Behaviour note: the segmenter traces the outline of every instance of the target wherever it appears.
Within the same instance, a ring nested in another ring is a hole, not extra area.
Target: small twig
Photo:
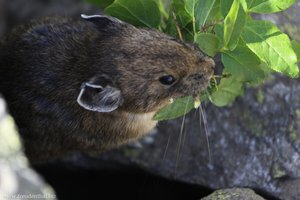
[[[218,24],[221,23],[223,23],[224,20],[218,20],[220,21],[215,21],[209,24],[206,24],[200,27],[200,32],[206,32],[208,28],[209,29],[211,27],[213,27]]]
[[[180,29],[179,24],[177,20],[176,16],[174,12],[172,12],[173,16],[173,19],[175,23],[176,28],[179,38],[180,41],[183,42],[183,37]]]

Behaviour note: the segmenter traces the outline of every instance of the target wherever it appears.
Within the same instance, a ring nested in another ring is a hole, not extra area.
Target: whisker
[[[209,94],[208,90],[205,91],[208,99],[212,102],[212,99],[210,93]]]
[[[183,137],[182,144],[181,145],[183,149],[185,143],[187,132],[187,130],[184,130],[183,133]]]
[[[198,110],[197,108],[197,110],[199,114],[199,122],[200,132],[202,129],[202,119],[200,110],[201,104],[200,105]]]
[[[184,128],[186,116],[186,113],[185,115],[184,113],[182,120],[180,132],[179,136],[179,140],[177,146],[175,167],[175,177],[176,179],[176,174],[179,160],[180,156],[180,152],[182,147],[182,143],[183,135]],[[185,109],[185,114],[187,109],[187,108],[189,101],[187,101],[186,104]]]
[[[207,122],[206,115],[202,107],[202,103],[199,107],[199,118],[200,120],[202,115],[204,127],[206,138],[207,147],[209,159],[209,163],[211,163],[212,160],[211,157],[210,144],[209,140],[208,131]]]
[[[195,109],[195,112],[193,112],[193,118],[197,117],[197,113],[198,109]]]
[[[185,121],[186,113],[183,117],[180,131],[179,140],[177,146],[176,156],[175,169],[175,176],[176,178],[176,174],[179,160],[181,147],[182,139],[183,132]]]
[[[171,137],[171,133],[170,132],[167,142],[163,156],[163,161],[165,161],[166,156],[168,148],[169,148],[170,141]]]

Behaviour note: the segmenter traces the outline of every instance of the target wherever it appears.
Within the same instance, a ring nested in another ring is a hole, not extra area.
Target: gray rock
[[[126,163],[135,164],[163,176],[216,189],[220,188],[243,187],[255,188],[266,195],[285,200],[295,200],[300,199],[300,88],[299,79],[292,79],[278,75],[271,77],[263,86],[247,89],[244,96],[239,98],[230,106],[223,108],[218,108],[208,103],[205,107],[210,145],[207,144],[203,126],[200,129],[198,112],[190,113],[185,120],[185,130],[181,136],[180,132],[182,119],[164,122],[159,125],[158,132],[153,145],[147,146],[142,149],[134,149],[127,147],[115,152],[111,152],[103,156],[103,159],[110,159],[114,157]],[[299,40],[300,24],[299,12],[300,8],[299,2],[285,13],[260,16],[261,18],[271,20],[278,24],[284,31],[294,38]]]
[[[231,189],[217,190],[212,194],[206,197],[201,199],[202,200],[263,200],[265,199],[261,197],[254,193],[255,192],[249,189],[245,189],[233,188]]]
[[[31,169],[27,160],[22,150],[22,145],[13,120],[11,116],[7,115],[5,111],[5,105],[4,100],[0,97],[0,163],[0,200],[21,199],[44,199],[51,200],[56,199],[56,196],[53,191],[42,179],[36,172]]]
[[[211,156],[210,160],[204,130],[200,128],[197,113],[191,113],[186,117],[184,134],[180,137],[181,119],[161,123],[158,129],[158,133],[153,144],[140,149],[125,147],[121,150],[107,153],[101,157],[108,160],[115,159],[129,164],[133,163],[150,171],[169,178],[196,184],[215,189],[221,188],[242,187],[255,188],[267,195],[286,200],[300,199],[300,103],[300,86],[299,81],[277,76],[275,79],[261,87],[247,90],[244,97],[240,98],[231,106],[224,108],[218,108],[209,104],[205,107],[206,112]]]

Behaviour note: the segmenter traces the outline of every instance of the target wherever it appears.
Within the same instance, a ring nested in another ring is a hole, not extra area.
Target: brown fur
[[[141,137],[150,131],[158,123],[152,120],[153,114],[167,104],[169,99],[187,95],[197,95],[201,91],[205,90],[213,72],[214,61],[199,50],[191,45],[182,43],[156,30],[137,28],[126,23],[118,23],[98,24],[82,20],[73,20],[60,17],[39,20],[18,28],[9,36],[0,50],[0,92],[3,93],[8,102],[10,110],[15,118],[20,130],[25,145],[26,153],[33,162],[61,156],[74,151],[99,152],[134,140]],[[80,107],[76,101],[82,83],[86,82],[96,76],[104,74],[109,76],[114,86],[120,90],[124,101],[120,107],[114,111],[107,113],[93,112]],[[158,80],[165,75],[173,75],[177,81],[171,86],[162,85]]]

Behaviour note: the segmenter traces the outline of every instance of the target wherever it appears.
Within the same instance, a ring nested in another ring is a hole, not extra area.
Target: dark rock
[[[40,17],[49,16],[62,15],[69,16],[75,18],[79,18],[81,14],[92,14],[99,13],[100,9],[96,8],[82,0],[47,0],[43,1],[37,0],[28,0],[24,1],[18,0],[0,0],[0,38],[7,33],[13,28],[17,25],[26,23],[30,20],[39,18]]]

